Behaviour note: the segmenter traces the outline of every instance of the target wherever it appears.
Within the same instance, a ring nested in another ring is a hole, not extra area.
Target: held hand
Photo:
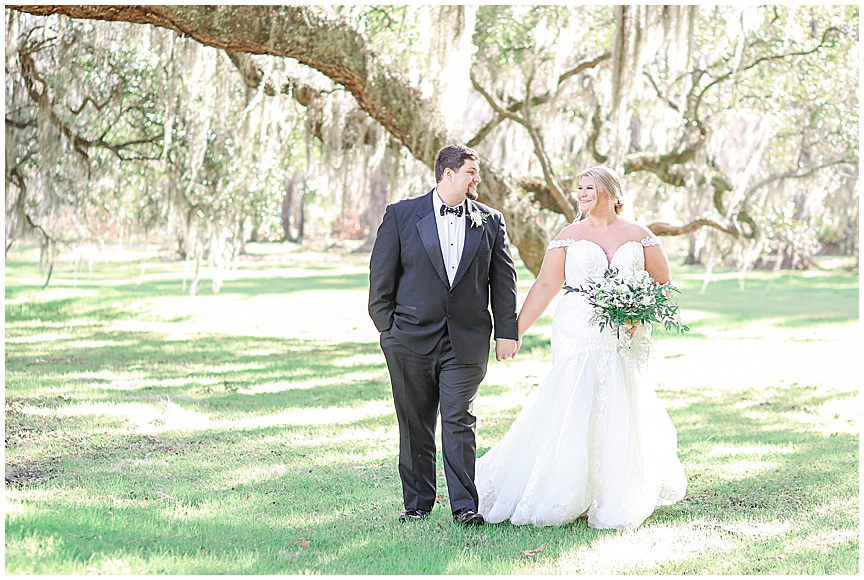
[[[518,352],[521,348],[522,340],[520,337],[517,341],[510,341],[516,344],[514,344],[514,349],[512,353],[509,358],[511,359],[515,359]]]
[[[519,349],[520,345],[520,341],[505,339],[496,339],[496,360],[500,361],[507,359],[514,358],[516,353]]]

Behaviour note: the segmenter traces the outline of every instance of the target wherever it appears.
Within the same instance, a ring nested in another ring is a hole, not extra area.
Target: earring
[[[614,207],[611,196],[607,194],[607,196],[608,206],[610,211],[614,211]]]

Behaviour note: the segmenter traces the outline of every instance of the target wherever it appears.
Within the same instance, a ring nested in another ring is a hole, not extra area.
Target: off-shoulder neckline
[[[616,254],[625,246],[629,244],[638,244],[644,247],[660,245],[659,240],[653,236],[648,236],[641,241],[629,240],[623,243],[613,252],[611,256],[606,253],[602,246],[591,240],[585,239],[581,239],[565,238],[553,240],[549,243],[547,250],[560,247],[568,247],[579,242],[587,242],[599,249],[606,259],[608,266],[612,263]]]
[[[549,247],[561,247],[568,246],[581,241],[589,242],[594,245],[601,248],[603,247],[591,240],[583,238],[582,239],[568,238],[554,239],[549,243]],[[629,240],[621,244],[619,248],[628,243],[637,243],[645,247],[660,245],[659,239],[655,236],[647,236],[641,240]]]

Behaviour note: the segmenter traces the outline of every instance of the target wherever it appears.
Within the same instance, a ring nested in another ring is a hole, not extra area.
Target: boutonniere
[[[482,226],[490,215],[489,213],[482,213],[477,210],[473,210],[469,212],[469,216],[471,220],[471,227],[482,227]]]

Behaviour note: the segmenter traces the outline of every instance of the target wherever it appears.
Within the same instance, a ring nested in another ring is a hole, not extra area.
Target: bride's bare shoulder
[[[645,237],[652,237],[654,236],[653,232],[644,225],[634,222],[627,221],[623,225],[626,229],[627,237],[634,239],[642,239]]]
[[[569,239],[578,240],[584,238],[584,222],[578,222],[576,223],[572,223],[562,229],[556,237],[555,240]]]
[[[574,227],[578,224],[570,224],[561,230],[555,238],[548,243],[547,251],[560,248],[569,248],[574,242],[584,238],[584,236],[580,233],[581,229]]]

